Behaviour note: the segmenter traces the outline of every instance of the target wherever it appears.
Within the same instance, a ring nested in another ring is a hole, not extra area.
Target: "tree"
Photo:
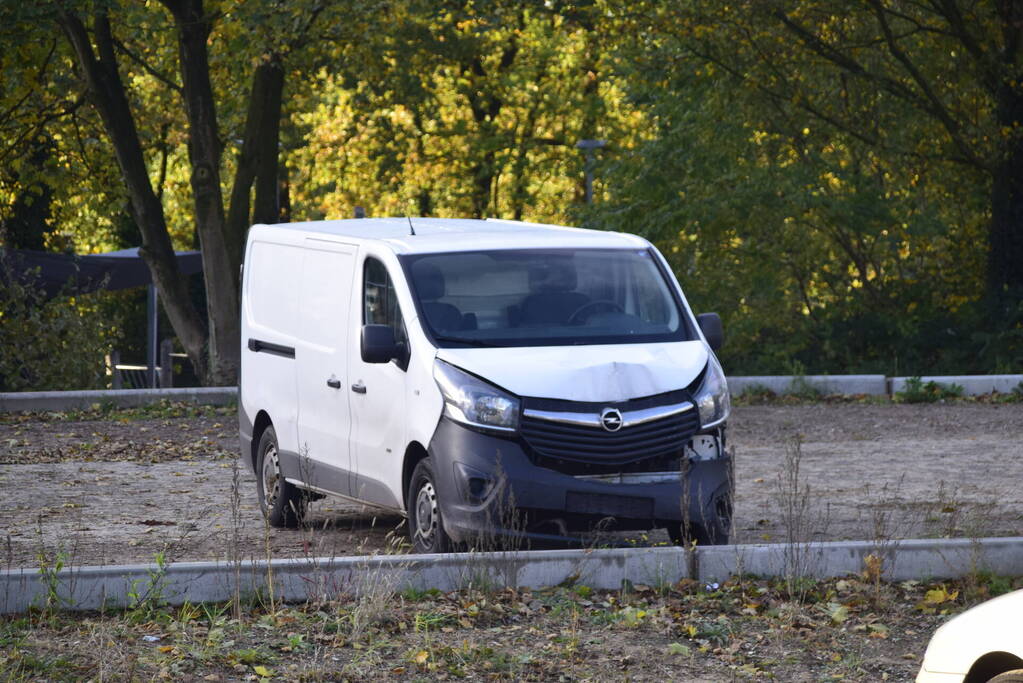
[[[558,2],[532,6],[505,0],[395,3],[390,9],[386,30],[369,36],[358,52],[319,80],[300,116],[308,146],[295,153],[299,212],[306,216],[351,215],[351,206],[362,205],[374,213],[413,213],[421,215],[492,216],[549,221],[568,220],[573,202],[582,200],[582,156],[574,145],[582,137],[607,138],[624,147],[635,137],[633,109],[623,101],[620,85],[603,76],[610,70],[604,59],[600,11],[589,2]]]
[[[48,21],[63,33],[70,52],[64,53],[50,40],[57,69],[73,62],[88,102],[95,111],[116,159],[133,219],[143,236],[141,254],[149,266],[173,328],[201,378],[212,385],[234,383],[239,362],[238,275],[246,229],[253,219],[265,222],[277,221],[278,145],[286,60],[303,41],[324,7],[318,2],[261,3],[259,9],[240,16],[205,6],[202,0],[163,0],[160,9],[115,2],[58,3],[4,8],[2,18],[9,29],[45,35],[38,27]],[[186,142],[193,229],[203,255],[207,316],[204,321],[191,300],[185,279],[178,272],[166,210],[163,184],[172,147],[167,138],[180,129]],[[225,143],[219,111],[227,109],[243,87],[237,77],[252,64],[247,107],[238,107],[248,116],[229,116],[228,139],[233,139],[236,127],[242,129],[229,207],[225,207],[223,181]],[[231,46],[231,54],[210,56],[210,44]],[[232,97],[215,90],[214,75],[222,76]],[[59,116],[41,122],[38,116],[28,125],[43,128]],[[176,116],[175,99],[180,102],[184,116]],[[47,78],[60,78],[62,74],[46,73]],[[37,65],[26,63],[24,69],[38,69]],[[154,188],[154,164],[158,183]]]
[[[674,6],[658,3],[618,5],[616,14],[633,41],[621,44],[621,68],[633,98],[647,108],[652,138],[633,154],[621,155],[612,170],[612,202],[598,206],[593,219],[610,228],[640,230],[661,244],[698,306],[721,309],[729,328],[728,359],[747,372],[785,372],[793,361],[817,370],[927,371],[937,363],[958,371],[991,371],[1019,357],[1019,347],[997,331],[1017,324],[999,317],[980,328],[972,304],[983,296],[989,256],[985,236],[990,234],[989,172],[965,158],[940,119],[864,77],[854,76],[803,44],[777,14],[778,4],[726,5],[694,2]],[[973,155],[997,159],[983,92],[971,70],[943,65],[950,48],[942,39],[920,32],[913,43],[914,59],[926,66],[927,77],[941,80],[947,108],[967,122],[960,131],[974,144]],[[892,59],[874,13],[860,2],[800,3],[798,22],[816,16],[822,34],[877,72],[904,67]]]
[[[1023,171],[1023,5],[1010,0],[982,3],[939,0],[917,3],[895,3],[884,0],[823,0],[815,2],[744,2],[723,11],[696,1],[688,18],[719,34],[711,38],[694,36],[688,44],[692,54],[736,74],[746,65],[762,94],[779,106],[808,115],[832,130],[843,132],[888,156],[950,163],[965,169],[966,177],[977,176],[988,186],[990,219],[987,234],[986,279],[989,298],[1004,307],[1018,304],[1023,294]],[[852,105],[865,96],[883,98],[890,109],[902,109],[917,122],[906,132],[887,130]],[[807,78],[807,72],[821,75],[815,79]]]

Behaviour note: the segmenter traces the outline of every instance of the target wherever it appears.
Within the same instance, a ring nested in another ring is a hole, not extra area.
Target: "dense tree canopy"
[[[731,372],[843,371],[915,372],[1017,370],[1023,361],[1023,56],[1023,7],[1011,0],[894,2],[882,0],[745,1],[737,3],[586,0],[524,3],[507,0],[292,1],[162,0],[80,0],[2,5],[0,14],[0,187],[0,240],[16,248],[95,251],[142,244],[175,334],[205,382],[232,383],[238,363],[238,269],[246,229],[252,222],[347,217],[360,205],[371,215],[493,216],[590,225],[645,234],[668,256],[697,307],[722,312],[729,335],[724,359]],[[196,303],[169,253],[175,248],[203,249],[206,300]],[[582,138],[609,141],[598,157],[596,202],[584,206]]]

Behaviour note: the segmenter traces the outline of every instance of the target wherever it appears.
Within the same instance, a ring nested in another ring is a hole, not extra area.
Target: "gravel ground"
[[[256,507],[255,482],[250,472],[238,467],[235,417],[224,410],[211,408],[158,415],[119,413],[87,420],[80,416],[1,416],[0,426],[0,567],[35,566],[60,552],[75,565],[152,561],[161,550],[169,560],[223,559],[233,557],[285,557],[363,554],[378,551],[405,537],[392,533],[403,519],[330,498],[311,504],[308,527],[300,530],[266,530]],[[954,403],[922,405],[837,403],[737,406],[730,422],[730,439],[736,455],[735,539],[741,542],[783,541],[789,528],[801,527],[820,540],[961,536],[1023,535],[1023,404]],[[651,534],[651,542],[666,540],[662,532]]]

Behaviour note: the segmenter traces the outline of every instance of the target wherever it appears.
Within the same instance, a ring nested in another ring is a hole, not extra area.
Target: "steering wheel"
[[[602,307],[614,312],[625,313],[624,309],[616,302],[609,300],[596,300],[587,303],[579,307],[568,317],[567,325],[580,325],[595,311],[591,310]]]

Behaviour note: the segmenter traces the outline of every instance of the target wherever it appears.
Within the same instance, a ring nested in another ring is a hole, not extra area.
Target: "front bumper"
[[[485,536],[501,537],[516,536],[539,540],[572,539],[573,535],[598,529],[615,530],[646,530],[684,523],[704,531],[712,538],[727,539],[730,524],[732,489],[731,460],[727,455],[709,460],[691,460],[673,480],[629,483],[643,477],[634,474],[623,478],[623,483],[611,483],[590,477],[574,476],[535,465],[519,440],[474,431],[443,417],[428,450],[433,461],[441,513],[446,533],[456,542],[466,542]]]

